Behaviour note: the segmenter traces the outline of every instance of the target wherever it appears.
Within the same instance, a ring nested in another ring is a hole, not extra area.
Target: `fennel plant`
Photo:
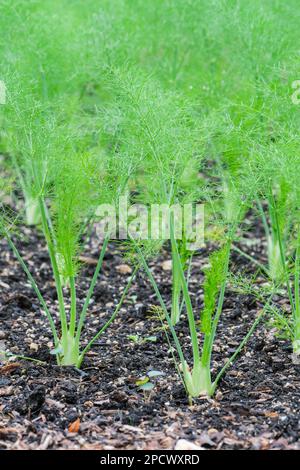
[[[213,380],[211,376],[211,365],[214,342],[218,325],[222,312],[228,273],[230,252],[234,232],[230,231],[221,248],[210,257],[210,266],[206,271],[204,286],[204,306],[200,316],[200,326],[202,341],[200,341],[197,325],[197,317],[193,311],[191,298],[179,255],[177,243],[172,230],[172,244],[174,245],[175,259],[179,270],[191,339],[192,357],[192,366],[190,366],[181,346],[179,338],[175,330],[169,313],[146,259],[142,249],[135,243],[136,249],[143,267],[155,292],[175,344],[179,359],[178,371],[185,387],[187,395],[191,399],[203,395],[212,396],[214,393],[221,378],[243,348],[267,309],[267,305],[254,321],[247,334],[234,353],[228,360]]]
[[[72,106],[70,115],[61,112],[68,97],[61,100],[49,109],[48,105],[40,102],[36,103],[36,98],[28,93],[27,98],[29,111],[35,118],[22,120],[10,120],[17,138],[24,136],[22,143],[22,149],[27,159],[26,167],[19,167],[20,177],[27,168],[31,168],[30,183],[38,205],[41,228],[49,254],[58,300],[58,314],[60,326],[56,325],[55,318],[14,242],[9,226],[2,221],[1,230],[14,254],[21,265],[31,284],[49,321],[54,343],[53,353],[59,365],[73,365],[80,367],[85,355],[97,339],[106,329],[116,316],[133,281],[136,270],[130,278],[118,305],[112,315],[101,329],[84,347],[81,343],[81,338],[89,305],[98,278],[109,239],[109,232],[103,241],[94,275],[87,293],[83,307],[79,310],[76,285],[80,267],[79,260],[83,242],[82,237],[88,224],[95,219],[94,215],[98,205],[109,201],[114,203],[118,196],[126,187],[130,170],[130,160],[114,162],[116,177],[112,180],[109,171],[112,165],[109,155],[85,133],[80,132],[82,112],[76,101]],[[63,279],[67,287],[64,290]]]

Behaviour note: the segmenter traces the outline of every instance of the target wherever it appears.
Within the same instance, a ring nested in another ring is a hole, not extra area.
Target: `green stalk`
[[[183,363],[183,368],[186,385],[190,397],[197,397],[202,394],[205,394],[209,396],[212,394],[211,383],[210,360],[210,355],[208,356],[208,360],[205,361],[200,358],[200,352],[198,340],[197,331],[191,300],[179,253],[176,241],[174,235],[173,224],[173,220],[171,220],[171,241],[174,254],[174,258],[180,277],[182,290],[187,312],[190,333],[191,337],[193,356],[193,367],[191,372],[189,371],[187,363]]]
[[[277,251],[278,237],[276,227],[274,212],[272,209],[272,202],[269,201],[273,198],[270,196],[268,199],[268,203],[269,211],[271,222],[271,229],[269,228],[265,212],[258,197],[257,199],[257,203],[263,224],[267,243],[268,257],[268,269],[263,268],[267,273],[270,278],[275,281],[280,278],[281,264],[281,259],[280,262],[280,268],[278,268]],[[274,210],[276,210],[275,207],[274,205]]]
[[[171,343],[167,329],[167,327],[165,324],[164,319],[158,310],[158,316],[161,323],[162,328],[165,334],[166,338],[169,348],[170,353],[171,353],[174,364],[180,378],[183,384],[187,394],[188,396],[188,391],[186,387],[186,385],[181,373],[180,369],[180,365],[177,361],[174,353],[174,349]]]
[[[278,216],[275,204],[274,196],[272,194],[272,199],[275,210],[274,212],[275,220],[276,231],[277,233],[280,252],[281,261],[285,280],[286,285],[290,302],[293,313],[295,310],[295,308],[293,296],[290,284],[289,275],[288,275],[286,262],[284,250],[280,230]]]
[[[271,229],[269,235],[267,239],[268,245],[268,254],[270,277],[276,281],[281,281],[282,275],[286,273],[286,262],[284,254],[283,243],[279,223],[275,199],[271,190],[270,191],[270,195],[268,199],[269,211],[270,218],[271,222]]]
[[[173,243],[172,246],[172,303],[171,316],[172,324],[175,325],[179,322],[180,316],[180,304],[181,284],[180,273],[179,273],[175,257],[174,249],[173,248]]]
[[[57,264],[55,250],[52,239],[50,231],[49,231],[47,215],[45,208],[45,204],[44,200],[42,196],[40,196],[39,201],[42,223],[44,234],[47,242],[48,250],[52,267],[56,288],[58,298],[60,314],[61,328],[62,336],[66,337],[68,330],[63,293],[62,288],[59,270]]]
[[[230,242],[228,242],[228,246],[226,254],[225,266],[224,267],[224,280],[221,286],[216,313],[213,319],[211,328],[210,332],[205,334],[204,339],[202,350],[201,359],[201,364],[199,367],[199,375],[201,376],[201,380],[200,385],[203,391],[205,391],[210,397],[214,392],[214,391],[211,379],[211,360],[212,352],[216,331],[220,316],[222,312],[224,300],[227,278],[228,268],[229,264],[230,246]]]
[[[300,354],[300,291],[299,293],[300,285],[299,287],[300,279],[300,231],[298,230],[297,244],[296,251],[295,263],[294,286],[294,297],[295,301],[294,303],[295,307],[293,311],[294,331],[293,345],[293,349],[295,354]]]
[[[71,299],[70,323],[69,321],[69,333],[73,338],[75,334],[76,325],[77,307],[77,299],[75,281],[74,275],[69,278],[70,285]]]
[[[107,235],[104,240],[102,248],[99,257],[89,289],[85,300],[83,308],[80,315],[76,334],[76,341],[79,343],[81,333],[85,320],[90,301],[92,297],[98,278],[103,262],[104,257],[107,247],[109,240],[109,236]]]
[[[171,220],[171,239],[172,247],[174,254],[174,260],[176,264],[176,268],[178,271],[180,277],[183,294],[186,306],[189,326],[191,336],[193,355],[194,367],[197,367],[200,362],[200,356],[196,325],[193,312],[193,308],[191,303],[191,299],[189,294],[185,277],[183,270],[179,253],[176,241],[174,237],[173,222]]]
[[[187,273],[186,279],[187,283],[187,287],[189,290],[189,285],[191,273],[192,263],[193,257],[193,253],[190,257],[189,262]],[[181,315],[184,305],[184,299],[183,297],[181,302],[180,309],[180,313]]]
[[[23,173],[20,169],[20,167],[14,154],[12,151],[11,157],[18,179],[20,186],[22,190],[24,199],[25,207],[25,214],[26,224],[30,226],[36,225],[40,222],[39,206],[38,197],[34,198],[30,193],[27,187]]]
[[[57,250],[57,243],[56,239],[55,232],[51,218],[49,211],[46,205],[44,205],[46,217],[47,217],[47,222],[49,231],[56,256],[56,260],[59,270],[60,268],[60,256]],[[60,276],[60,280],[62,288],[67,287],[71,287],[68,284],[68,280],[64,278],[64,277],[61,273]]]
[[[41,293],[36,283],[27,266],[17,248],[11,238],[9,233],[3,225],[4,234],[7,240],[9,245],[21,266],[27,277],[34,291],[37,296],[49,322],[54,341],[55,347],[58,347],[59,341],[55,325],[51,314]]]
[[[299,280],[300,272],[299,274],[300,262],[300,233],[299,231],[298,237],[296,250],[295,263],[294,285],[295,308],[295,315],[298,319],[300,316],[300,303]]]
[[[133,243],[134,243],[140,259],[142,265],[148,277],[156,295],[161,307],[163,311],[169,327],[176,347],[180,361],[183,365],[185,362],[185,358],[180,344],[175,330],[172,323],[171,318],[168,312],[167,308],[158,288],[157,284],[150,269],[149,268],[144,256],[140,248],[132,238]]]
[[[227,280],[227,276],[229,264],[230,251],[231,245],[231,241],[227,241],[227,247],[226,256],[224,268],[224,280],[221,286],[218,302],[216,313],[213,319],[212,324],[211,332],[207,335],[206,334],[203,347],[201,360],[202,364],[207,366],[211,361],[211,357],[214,341],[219,320],[222,312]]]
[[[265,232],[266,237],[267,239],[270,235],[270,232],[268,224],[264,210],[260,201],[258,197],[257,198],[257,203],[262,220]]]
[[[125,299],[134,279],[139,268],[140,267],[136,266],[124,290],[120,300],[115,310],[112,315],[102,328],[99,331],[90,341],[79,356],[78,365],[77,365],[79,368],[86,354],[97,340],[110,325],[113,322],[121,308]]]

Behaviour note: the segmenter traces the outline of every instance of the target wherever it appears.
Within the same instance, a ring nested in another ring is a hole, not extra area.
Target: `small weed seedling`
[[[155,342],[157,341],[157,337],[155,336],[151,336],[141,337],[141,336],[137,334],[138,335],[128,335],[128,337],[127,338],[135,344],[140,345],[144,344],[148,342]]]
[[[141,390],[144,394],[144,398],[147,403],[151,400],[151,397],[156,385],[155,383],[158,378],[165,375],[164,372],[159,371],[155,370],[149,370],[146,375],[139,378],[135,383],[139,390]]]

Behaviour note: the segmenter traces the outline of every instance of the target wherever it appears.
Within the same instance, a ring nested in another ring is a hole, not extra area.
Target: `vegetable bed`
[[[46,321],[38,315],[39,308],[24,275],[7,250],[6,244],[1,242],[1,284],[4,294],[1,304],[1,340],[12,352],[32,357],[47,364],[39,364],[15,359],[1,368],[1,447],[8,449],[173,449],[180,438],[205,449],[299,449],[299,367],[290,361],[291,348],[287,341],[279,339],[261,323],[250,340],[245,352],[223,379],[214,398],[208,400],[204,397],[197,400],[190,407],[183,388],[174,372],[174,367],[159,321],[149,314],[150,306],[156,303],[153,293],[143,276],[139,276],[132,288],[121,313],[86,360],[82,370],[58,367],[47,346],[51,335]],[[262,306],[252,295],[234,293],[229,291],[226,296],[219,337],[216,343],[214,367],[234,350]],[[126,283],[128,275],[119,248],[111,244],[104,262],[104,273],[100,280],[88,322],[88,330],[95,333],[103,323],[106,312],[112,309],[111,300],[116,301],[120,290]],[[55,291],[49,278],[49,263],[47,253],[38,236],[25,228],[26,241],[23,245],[28,258],[39,267],[36,274],[50,303],[54,303]],[[159,283],[166,294],[170,293],[169,271],[164,268],[171,255],[166,250],[153,266]],[[155,369],[166,374],[157,377],[151,395],[138,391],[137,380]],[[90,276],[97,252],[96,248],[89,247],[90,256],[85,262],[80,281],[80,292],[86,289],[86,277]],[[232,262],[241,269],[253,269],[243,257],[235,255]],[[195,269],[206,263],[208,254],[205,250],[196,257]],[[257,232],[253,236],[255,254],[259,254],[263,248]],[[138,336],[141,341],[154,335],[156,340],[138,344],[128,338]],[[202,303],[196,283],[191,286],[196,302]],[[287,303],[286,296],[279,296],[276,300],[281,306]],[[183,324],[179,331],[184,335],[189,334]]]

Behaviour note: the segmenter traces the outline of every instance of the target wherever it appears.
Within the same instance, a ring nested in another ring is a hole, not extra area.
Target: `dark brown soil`
[[[0,349],[7,349],[13,353],[45,361],[45,365],[18,359],[0,362],[0,449],[173,449],[180,438],[203,448],[212,449],[300,449],[300,366],[292,365],[289,340],[278,340],[274,330],[262,323],[257,329],[242,354],[223,378],[214,399],[198,399],[189,407],[183,388],[175,371],[172,356],[159,322],[151,313],[151,306],[158,303],[144,276],[140,273],[117,319],[88,355],[81,370],[58,367],[49,352],[52,346],[49,327],[26,278],[7,246],[2,239],[0,246]],[[213,369],[214,374],[234,351],[240,340],[244,337],[262,305],[249,294],[238,294],[229,288],[226,295],[223,315],[218,330],[218,338],[215,345]],[[89,312],[83,342],[92,337],[112,312],[130,275],[117,245],[111,244],[107,253],[102,271]],[[33,230],[26,228],[17,243],[53,312],[57,312],[57,302],[46,250],[41,237]],[[200,250],[196,255],[190,284],[196,312],[201,310],[203,296],[201,286],[208,250]],[[83,301],[97,256],[97,247],[87,248],[79,281],[79,298]],[[169,255],[166,250],[153,265],[155,276],[166,300],[170,298],[170,272],[166,268]],[[150,395],[138,390],[136,380],[152,369],[165,373],[156,379],[156,386]],[[251,247],[243,246],[249,252],[263,261],[262,230],[258,226],[249,237]],[[233,252],[232,261],[234,269],[251,274],[256,268]],[[178,327],[183,344],[188,347],[186,322],[184,318]],[[129,339],[128,335],[139,335],[141,341],[136,343]],[[156,342],[142,341],[150,336],[156,336]],[[278,305],[287,302],[278,296]]]

